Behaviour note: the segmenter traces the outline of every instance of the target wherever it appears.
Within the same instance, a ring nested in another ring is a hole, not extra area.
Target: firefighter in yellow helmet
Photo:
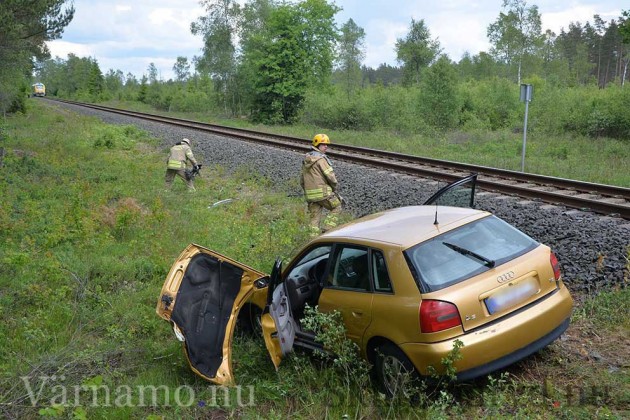
[[[338,215],[341,211],[341,200],[337,193],[338,183],[330,161],[326,154],[328,147],[331,143],[329,137],[325,134],[316,134],[312,141],[312,149],[305,155],[302,166],[301,179],[301,185],[304,191],[310,218],[310,230],[311,236],[316,236],[324,232],[337,226],[338,219]],[[328,215],[324,219],[323,225],[320,230],[320,223],[325,209],[329,211]]]
[[[189,162],[195,167],[198,165],[191,149],[191,141],[185,137],[181,142],[176,143],[173,147],[171,147],[167,161],[167,168],[165,176],[166,189],[171,189],[175,176],[180,177],[186,184],[190,192],[194,192],[195,190],[192,179],[187,179],[185,172],[187,166],[187,162]]]

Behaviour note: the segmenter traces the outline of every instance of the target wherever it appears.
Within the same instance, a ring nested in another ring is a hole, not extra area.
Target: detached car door
[[[182,253],[173,265],[162,288],[156,310],[158,316],[170,322],[178,339],[184,342],[185,352],[192,370],[201,377],[220,385],[231,385],[234,381],[232,372],[231,353],[231,344],[238,313],[246,301],[254,299],[254,294],[266,294],[268,276],[263,273],[215,252],[195,244],[191,244]]]

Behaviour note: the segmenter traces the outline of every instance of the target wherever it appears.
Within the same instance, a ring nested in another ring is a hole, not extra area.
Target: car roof
[[[368,215],[329,231],[319,237],[323,239],[347,240],[365,240],[373,242],[380,242],[398,245],[405,249],[445,232],[476,220],[491,215],[487,212],[468,208],[429,205],[431,206],[409,206],[392,209]],[[437,210],[438,225],[434,224]]]

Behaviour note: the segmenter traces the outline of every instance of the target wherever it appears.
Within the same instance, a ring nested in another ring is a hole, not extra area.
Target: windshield
[[[438,236],[428,241],[419,244],[405,251],[405,255],[412,271],[420,285],[423,292],[436,291],[469,278],[515,258],[537,247],[538,243],[523,233],[495,216],[489,216]]]

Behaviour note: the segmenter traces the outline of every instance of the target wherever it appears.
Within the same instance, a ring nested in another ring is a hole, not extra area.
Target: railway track
[[[630,219],[630,188],[621,187],[518,172],[488,167],[422,157],[349,145],[335,144],[333,150],[329,150],[327,154],[337,159],[419,177],[447,181],[452,181],[474,172],[478,174],[477,185],[482,190],[517,196],[541,202]],[[97,105],[64,100],[54,99],[55,101],[167,124],[174,125],[238,139],[301,152],[310,149],[310,141],[305,139],[229,127],[196,121],[130,111]]]

